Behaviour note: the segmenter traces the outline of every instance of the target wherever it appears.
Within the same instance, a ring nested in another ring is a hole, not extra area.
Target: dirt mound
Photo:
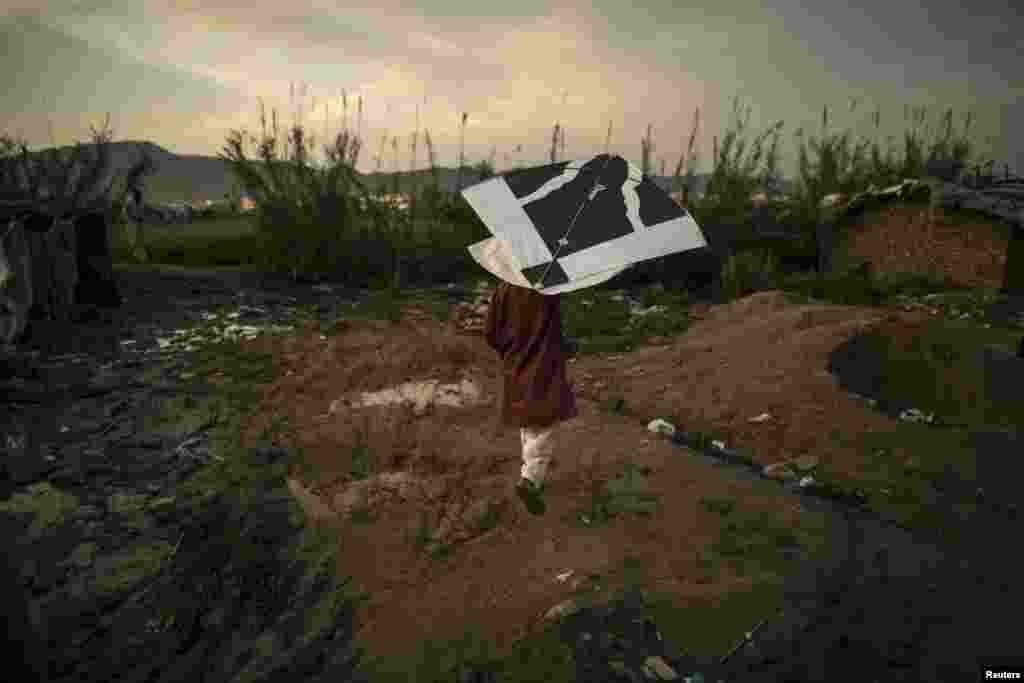
[[[626,354],[581,356],[569,366],[580,400],[580,414],[558,433],[558,460],[547,490],[548,514],[540,519],[528,517],[511,494],[519,466],[519,434],[495,428],[493,402],[500,388],[496,357],[479,337],[458,335],[450,325],[421,319],[415,323],[340,322],[329,336],[311,327],[301,335],[243,342],[249,349],[271,353],[281,364],[247,419],[246,431],[255,434],[276,420],[287,424],[279,436],[283,445],[301,449],[309,470],[294,473],[290,486],[310,514],[335,520],[340,545],[338,572],[351,576],[371,597],[357,616],[358,639],[372,657],[404,658],[414,654],[425,631],[440,641],[459,638],[469,623],[500,650],[537,627],[550,607],[579,594],[600,602],[634,575],[650,590],[670,596],[675,608],[707,606],[761,582],[778,580],[788,563],[824,551],[824,521],[763,482],[727,481],[709,464],[684,457],[686,452],[645,430],[650,419],[666,416],[685,429],[712,428],[765,464],[809,454],[833,468],[858,468],[860,453],[834,440],[834,432],[879,429],[885,419],[846,394],[827,370],[829,353],[846,339],[886,318],[878,309],[815,304],[795,305],[778,292],[766,292],[711,309],[684,335]],[[418,412],[410,405],[329,407],[340,397],[427,379],[477,382],[482,392],[480,402],[463,407],[436,405]],[[729,519],[706,502],[722,499],[741,513]],[[742,562],[723,561],[722,539],[737,546]],[[612,399],[624,399],[624,414],[609,414],[604,408]],[[655,505],[612,505],[625,495]],[[754,424],[749,418],[765,413],[772,419]]]
[[[868,212],[845,228],[846,234],[844,258],[854,261],[870,261],[880,274],[911,273],[936,276],[961,286],[999,289],[1003,283],[1010,235],[1008,229],[1000,227],[997,222],[967,213],[936,208],[934,222],[930,221],[928,207],[895,204]]]
[[[582,358],[572,367],[581,379],[581,392],[597,399],[622,398],[629,413],[648,418],[664,417],[683,429],[714,433],[731,447],[741,447],[758,463],[764,465],[812,454],[825,464],[836,469],[856,468],[858,457],[835,441],[831,434],[883,428],[886,418],[871,412],[840,388],[827,368],[831,351],[849,338],[885,320],[888,314],[878,309],[826,304],[789,304],[781,292],[764,292],[712,309],[685,334],[674,338],[670,347],[641,349],[621,356]],[[589,393],[589,378],[601,378],[615,390]],[[771,418],[754,423],[750,420],[766,412]]]

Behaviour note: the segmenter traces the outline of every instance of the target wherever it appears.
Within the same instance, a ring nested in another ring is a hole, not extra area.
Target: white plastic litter
[[[669,436],[673,436],[677,429],[670,423],[660,418],[658,418],[650,422],[648,426],[648,431],[656,433],[664,434]]]
[[[429,404],[437,404],[455,407],[461,407],[468,403],[475,403],[481,401],[482,391],[478,384],[464,378],[459,384],[442,384],[437,380],[404,383],[396,387],[385,389],[380,391],[363,393],[359,399],[351,402],[355,407],[378,406],[399,403],[412,403],[417,413],[423,412]],[[350,402],[345,399],[338,399],[331,403],[330,412],[336,413]]]
[[[911,408],[901,412],[899,416],[901,420],[911,422],[924,422],[931,423],[934,419],[934,414],[926,413],[915,408]]]

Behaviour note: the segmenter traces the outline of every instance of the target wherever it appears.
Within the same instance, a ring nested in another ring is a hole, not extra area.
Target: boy
[[[578,413],[572,388],[567,379],[562,344],[561,316],[559,295],[544,295],[534,290],[515,286],[499,280],[491,300],[486,327],[486,342],[501,355],[504,379],[500,416],[502,424],[520,428],[523,453],[523,463],[516,493],[530,513],[541,516],[545,510],[542,493],[545,478],[551,462],[552,432],[557,423],[573,418]]]

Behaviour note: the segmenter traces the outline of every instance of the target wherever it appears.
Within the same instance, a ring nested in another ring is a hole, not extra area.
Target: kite
[[[634,166],[621,157],[602,154],[588,160],[564,162],[514,171],[469,187],[461,193],[494,236],[467,247],[472,257],[485,269],[510,284],[533,289],[550,296],[600,284],[639,262],[707,246],[707,240],[692,216]]]

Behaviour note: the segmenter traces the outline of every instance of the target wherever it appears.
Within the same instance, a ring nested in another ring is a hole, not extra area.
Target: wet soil
[[[284,486],[282,450],[267,447],[236,454],[238,470],[214,467],[223,459],[224,427],[202,413],[204,390],[184,383],[180,375],[192,366],[200,352],[161,348],[161,338],[183,325],[196,324],[212,306],[262,305],[271,319],[299,301],[271,282],[248,299],[241,298],[238,275],[121,272],[123,308],[66,326],[36,324],[30,343],[5,353],[0,384],[0,429],[4,437],[3,517],[10,542],[6,554],[11,576],[5,592],[17,605],[25,595],[29,620],[38,636],[34,665],[41,680],[74,681],[271,680],[319,671],[334,660],[338,671],[351,670],[340,591],[329,561],[325,570],[321,555],[333,556],[334,547],[306,523]],[[236,493],[244,481],[252,499],[242,506]],[[306,287],[306,303],[316,306],[322,294]]]

